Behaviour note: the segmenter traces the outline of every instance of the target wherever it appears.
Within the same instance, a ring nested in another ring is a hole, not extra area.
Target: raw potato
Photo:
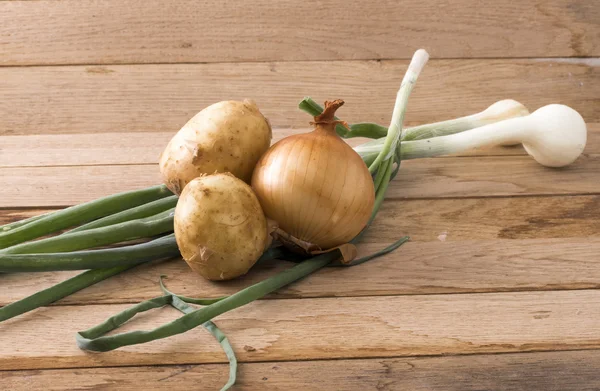
[[[193,270],[209,280],[228,280],[245,274],[256,262],[270,243],[270,237],[267,231],[267,221],[256,196],[250,186],[228,173],[201,176],[193,180],[184,188],[175,210],[174,221],[174,228],[177,244],[184,259]]]
[[[229,172],[246,182],[250,182],[253,170],[257,162],[262,155],[270,146],[272,135],[271,127],[267,119],[263,116],[254,102],[247,100],[243,101],[224,101],[216,103],[204,109],[187,122],[171,140],[160,157],[160,169],[163,182],[174,194],[180,194],[186,184],[195,178],[203,174],[212,174],[216,172]]]

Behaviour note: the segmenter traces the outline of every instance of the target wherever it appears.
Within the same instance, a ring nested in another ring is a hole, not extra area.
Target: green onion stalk
[[[235,384],[237,375],[237,359],[234,351],[228,339],[223,332],[219,329],[217,325],[211,321],[208,321],[202,324],[202,325],[220,344],[228,359],[230,370],[229,377],[227,383],[222,387],[221,391],[227,390]],[[163,282],[163,276],[161,276],[159,282],[161,289],[165,295],[170,295],[171,297],[170,305],[184,314],[188,314],[194,311],[195,308],[187,304],[189,303],[206,305],[219,301],[223,298],[213,299],[196,299],[183,296],[178,296],[167,289]]]
[[[530,113],[525,106],[514,100],[506,99],[494,103],[484,110],[478,113],[454,119],[407,128],[403,129],[401,134],[402,142],[399,153],[403,160],[440,156],[448,154],[448,148],[443,144],[444,140],[438,137],[447,136],[509,119],[525,116]],[[388,128],[372,123],[360,123],[350,125],[348,129],[341,125],[336,126],[337,133],[343,138],[364,137],[375,139],[353,148],[363,159],[368,166],[372,166],[387,140]],[[310,97],[306,97],[299,104],[300,109],[314,116],[322,113],[323,108]]]
[[[178,256],[179,252],[174,234],[170,234],[148,242],[122,247],[68,252],[56,253],[26,254],[6,254],[0,255],[0,272],[37,272],[110,268],[125,265],[135,265],[145,262],[149,259],[172,257]]]
[[[0,233],[0,249],[8,247],[47,235],[71,227],[82,224],[135,207],[173,195],[163,184],[144,189],[116,194],[92,201],[67,208],[30,219],[27,223],[10,225]]]
[[[78,231],[34,241],[19,244],[0,250],[0,269],[6,254],[33,254],[67,252],[103,246],[144,238],[151,237],[170,232],[173,232],[173,220],[174,210],[170,209],[159,213],[154,216],[123,222],[108,226]]]
[[[249,303],[307,276],[316,271],[339,260],[341,255],[339,249],[310,258],[278,274],[213,303],[187,313],[174,321],[164,324],[152,330],[140,330],[106,336],[105,334],[119,327],[138,313],[166,305],[171,305],[177,296],[165,295],[140,303],[117,314],[98,325],[76,334],[77,345],[82,349],[93,351],[110,351],[124,346],[138,344],[168,337],[185,332],[209,321],[219,315]],[[391,122],[384,146],[373,163],[373,170],[376,174],[376,201],[371,220],[375,217],[381,205],[390,180],[396,171],[393,166],[399,164],[397,151],[408,98],[417,79],[428,58],[427,52],[420,50],[415,53],[398,93]],[[359,264],[390,251],[407,241],[406,237],[376,254],[357,261],[353,264]]]
[[[44,217],[56,212],[57,211],[53,211],[44,214],[31,217],[0,226],[0,234],[2,233],[6,233],[6,232],[30,223],[38,220]]]
[[[403,130],[402,141],[411,141],[420,140],[450,135],[490,124],[507,119],[529,115],[529,112],[525,106],[515,100],[505,99],[494,103],[484,110],[478,113],[458,118],[427,124],[407,128]],[[340,137],[345,138],[362,137],[371,138],[376,140],[363,145],[377,145],[383,143],[389,129],[375,123],[357,123],[351,125],[347,128],[340,124],[336,126],[336,131]],[[313,116],[317,116],[323,112],[323,107],[309,97],[305,97],[299,104],[299,109]]]
[[[37,292],[27,297],[0,308],[0,322],[4,321],[46,305],[50,304],[83,289],[124,271],[133,268],[135,264],[118,266],[112,268],[89,270],[46,289]]]
[[[80,226],[66,232],[66,234],[114,225],[132,220],[140,219],[156,215],[167,210],[171,210],[177,205],[178,196],[173,195],[161,199],[116,213]]]

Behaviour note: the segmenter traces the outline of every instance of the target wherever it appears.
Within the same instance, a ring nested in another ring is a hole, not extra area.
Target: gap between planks
[[[600,57],[592,56],[545,56],[523,55],[525,56],[508,57],[504,56],[478,57],[435,57],[431,56],[429,61],[442,60],[454,61],[459,60],[488,61],[507,60],[530,60],[566,63],[593,66],[597,66],[600,62]],[[49,64],[43,63],[20,65],[6,65],[0,64],[0,68],[37,68],[42,67],[46,68],[59,67],[86,67],[99,68],[101,74],[103,67],[118,66],[150,66],[173,65],[206,65],[213,62],[195,61],[180,61],[176,62],[124,62],[104,63],[100,62],[80,63],[55,63]],[[232,61],[218,61],[217,64],[230,65],[242,63],[247,64],[256,64],[273,63],[277,64],[294,63],[313,63],[318,62],[329,63],[334,61],[355,62],[386,62],[410,60],[415,52],[411,52],[407,57],[397,57],[350,59],[331,60],[319,59],[283,60],[272,61],[258,60]],[[0,2],[5,1],[57,1],[55,0],[0,0]]]

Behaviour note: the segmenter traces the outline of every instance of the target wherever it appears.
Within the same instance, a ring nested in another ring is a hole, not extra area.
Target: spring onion
[[[14,229],[0,233],[0,249],[56,232],[60,230],[85,223],[100,218],[168,196],[172,194],[163,184],[145,189],[126,192],[112,195],[92,201],[74,206],[52,213],[46,215]]]
[[[179,251],[173,234],[147,242],[124,247],[59,253],[33,254],[0,254],[0,272],[34,272],[70,270],[99,269],[138,264],[144,262],[149,258],[155,259],[178,256]]]
[[[509,119],[452,135],[439,137],[429,140],[410,141],[402,144],[401,154],[402,160],[453,154],[474,149],[491,146],[522,143],[526,151],[540,164],[550,167],[561,167],[570,164],[578,158],[584,150],[587,139],[587,126],[579,113],[568,106],[556,104],[551,104],[537,110],[528,116]]]
[[[158,213],[160,214],[142,219],[128,221],[110,226],[97,228],[55,236],[35,241],[23,243],[0,250],[0,257],[4,254],[33,254],[67,252],[103,246],[154,236],[173,231],[173,209]]]
[[[136,266],[134,263],[130,265],[118,266],[112,268],[89,270],[46,289],[37,292],[27,297],[0,308],[0,322],[4,321],[43,306],[48,305],[96,283]]]
[[[41,215],[33,216],[29,218],[20,220],[7,224],[0,226],[0,233],[6,232],[30,223],[38,220],[46,216],[56,212],[57,211],[50,211],[52,212],[45,213]]]
[[[514,100],[507,99],[496,102],[481,112],[463,117],[439,122],[421,125],[404,129],[403,141],[417,140],[430,138],[453,134],[503,120],[528,115],[529,111],[525,106]],[[349,129],[340,124],[336,125],[336,131],[342,138],[363,137],[377,139],[381,143],[387,134],[388,129],[380,125],[373,123],[357,123],[349,125]],[[310,97],[305,97],[299,104],[299,108],[312,116],[320,115],[324,109]],[[340,120],[336,116],[335,120]],[[369,143],[362,145],[369,145]]]
[[[230,371],[228,381],[221,389],[221,391],[227,390],[235,384],[237,373],[237,359],[234,351],[228,339],[223,332],[219,329],[217,325],[211,321],[208,321],[201,325],[219,342],[228,359]],[[177,295],[169,291],[163,284],[163,276],[161,276],[159,280],[161,289],[165,295],[171,295],[172,299],[170,305],[174,308],[185,314],[189,314],[196,309],[187,303],[206,303],[211,304],[220,300],[221,299],[195,299]]]
[[[67,233],[71,233],[118,224],[124,222],[143,218],[153,216],[166,210],[174,208],[177,203],[178,197],[174,195],[132,208],[105,217],[80,226],[66,232]]]

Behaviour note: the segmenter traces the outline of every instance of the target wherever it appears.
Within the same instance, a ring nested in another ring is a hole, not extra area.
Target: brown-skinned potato
[[[175,237],[182,256],[193,270],[209,280],[228,280],[245,274],[256,262],[270,243],[266,218],[256,196],[249,185],[228,173],[205,175],[192,180],[183,190],[175,210],[174,221]]]
[[[192,180],[200,175],[218,172],[229,172],[249,184],[253,170],[257,162],[262,155],[270,146],[272,135],[271,127],[268,121],[262,114],[254,102],[247,100],[242,101],[224,101],[216,103],[205,108],[186,123],[170,141],[160,157],[159,165],[163,183],[175,194],[180,194],[186,185]]]

